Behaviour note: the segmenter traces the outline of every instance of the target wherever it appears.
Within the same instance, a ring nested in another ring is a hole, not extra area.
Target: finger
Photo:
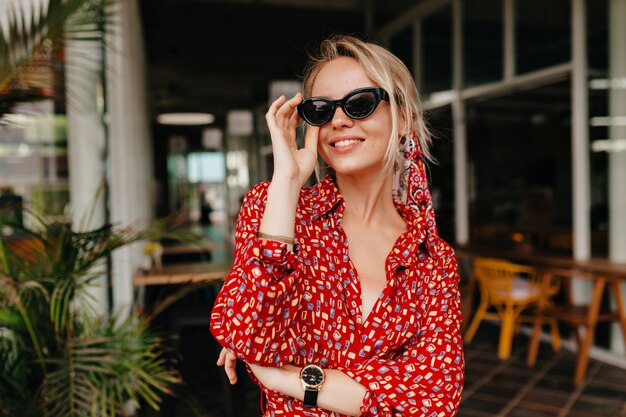
[[[282,95],[272,103],[269,108],[268,111],[265,116],[269,127],[275,125],[276,115],[278,109],[282,106],[286,99],[284,95]]]
[[[227,355],[229,352],[226,348],[222,348],[222,350],[221,350],[218,358],[217,363],[218,366],[222,366],[225,364],[225,360]]]
[[[268,110],[268,114],[269,113],[275,114],[277,110],[281,107],[286,100],[286,97],[283,95],[281,95],[271,104]]]
[[[280,107],[276,113],[276,117],[279,117],[288,119],[292,115],[296,108],[302,101],[302,94],[296,92],[296,95],[291,98],[283,103]]]
[[[309,126],[306,133],[305,142],[305,148],[313,154],[316,155],[317,153],[317,146],[318,144],[320,127],[316,126]]]
[[[276,115],[277,120],[285,126],[289,124],[292,115],[296,109],[297,105],[302,101],[302,97],[301,93],[296,93],[296,95],[282,105],[277,112]]]
[[[289,126],[290,130],[291,128],[295,129],[300,119],[297,109],[294,109],[289,119]]]
[[[237,381],[236,366],[236,357],[231,353],[229,353],[226,357],[226,361],[225,366],[224,368],[230,383],[234,385]]]

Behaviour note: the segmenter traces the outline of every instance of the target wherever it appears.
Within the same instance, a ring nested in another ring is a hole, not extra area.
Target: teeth
[[[349,140],[343,140],[339,141],[334,144],[334,147],[339,147],[351,145],[360,143],[361,141],[362,140],[355,139],[351,139]]]

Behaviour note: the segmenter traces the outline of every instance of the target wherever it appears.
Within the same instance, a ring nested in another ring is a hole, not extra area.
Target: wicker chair
[[[550,296],[557,292],[558,288],[549,283],[544,282],[538,270],[533,267],[515,264],[504,260],[484,258],[475,258],[473,262],[473,273],[480,290],[481,300],[470,325],[465,335],[465,342],[470,343],[483,319],[489,318],[501,321],[498,351],[498,358],[506,359],[511,355],[512,342],[517,322],[524,311],[548,300]],[[550,320],[552,331],[554,349],[558,350],[560,346],[560,339],[556,320]]]

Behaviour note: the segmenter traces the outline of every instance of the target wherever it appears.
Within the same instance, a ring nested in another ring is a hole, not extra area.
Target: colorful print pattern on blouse
[[[362,319],[360,287],[356,271],[349,259],[346,236],[340,226],[344,208],[343,200],[330,176],[316,185],[302,190],[296,215],[296,244],[293,251],[288,251],[285,244],[257,239],[257,234],[267,195],[268,182],[258,184],[247,193],[241,208],[236,231],[234,265],[215,303],[211,317],[211,330],[219,343],[235,352],[241,360],[268,366],[281,366],[291,363],[298,366],[319,362],[323,367],[339,369],[367,388],[361,409],[363,416],[455,416],[461,398],[464,367],[456,260],[452,248],[426,227],[423,217],[410,206],[397,202],[396,208],[406,222],[408,230],[398,238],[386,260],[387,284],[367,318]],[[300,401],[262,387],[267,397],[265,416],[341,416],[319,408],[305,410]]]

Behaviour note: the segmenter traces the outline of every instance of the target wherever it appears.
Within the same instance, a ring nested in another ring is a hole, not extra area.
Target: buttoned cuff
[[[362,402],[362,404],[360,409],[361,413],[361,417],[375,417],[379,416],[379,403],[376,398],[375,393],[367,389]]]
[[[297,245],[294,245],[293,251],[288,250],[288,245],[277,241],[254,239],[248,248],[247,259],[259,259],[260,267],[265,269],[266,274],[276,280],[280,280],[293,272],[297,269],[297,254],[296,256]]]
[[[362,385],[366,387],[366,392],[363,398],[360,409],[361,413],[361,417],[376,417],[392,415],[391,410],[387,404],[383,402],[381,402],[376,393],[371,387],[368,381],[361,377],[361,372],[349,369],[342,369],[343,372],[351,378]]]

